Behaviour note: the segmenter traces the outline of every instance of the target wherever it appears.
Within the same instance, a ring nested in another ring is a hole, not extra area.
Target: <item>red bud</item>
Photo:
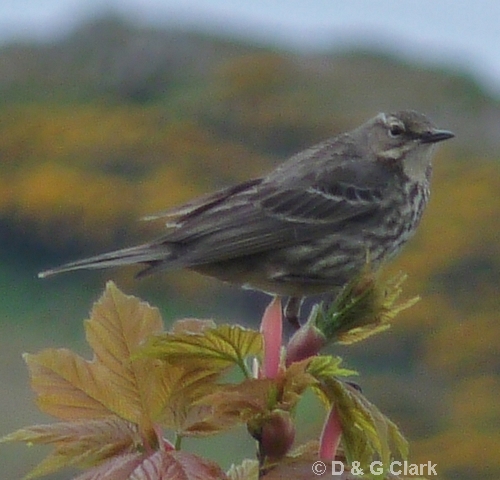
[[[326,343],[326,337],[310,322],[308,322],[295,333],[288,344],[286,356],[286,365],[287,367],[293,363],[309,358],[318,354],[321,349]]]
[[[260,444],[260,451],[263,456],[270,458],[280,458],[287,454],[292,446],[295,438],[295,426],[290,413],[282,410],[274,410],[266,417],[261,427]]]

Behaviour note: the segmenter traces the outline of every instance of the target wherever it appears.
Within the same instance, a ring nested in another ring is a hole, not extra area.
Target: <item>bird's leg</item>
[[[297,330],[301,327],[299,319],[300,310],[304,297],[289,297],[284,309],[284,315],[286,319],[293,328]]]

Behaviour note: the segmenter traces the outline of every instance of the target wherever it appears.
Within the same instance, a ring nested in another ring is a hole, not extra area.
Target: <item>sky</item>
[[[490,92],[500,96],[500,1],[495,0],[91,0],[0,0],[0,42],[5,43],[13,40],[26,39],[50,40],[64,35],[87,19],[110,12],[117,12],[135,21],[158,26],[173,26],[236,36],[296,51],[323,51],[354,46],[369,46],[399,54],[405,57],[433,63],[442,63],[465,70],[481,82]]]

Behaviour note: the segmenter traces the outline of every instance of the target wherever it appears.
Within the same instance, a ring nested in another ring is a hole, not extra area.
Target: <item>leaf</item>
[[[118,455],[112,458],[98,466],[90,469],[73,479],[74,480],[127,480],[130,478],[130,474],[144,461],[145,457],[144,453],[137,453],[131,454]]]
[[[291,451],[286,457],[293,459],[294,458],[301,458],[316,459],[318,455],[319,448],[319,444],[318,440],[311,440],[303,444],[298,446]]]
[[[137,457],[142,440],[138,432],[137,427],[116,417],[112,417],[102,420],[57,423],[49,425],[38,425],[21,429],[3,438],[3,442],[21,441],[30,444],[38,444],[53,445],[56,449],[50,454],[25,478],[34,478],[51,473],[65,467],[70,466],[88,467],[90,465],[98,465],[107,460],[116,456],[129,455]]]
[[[406,275],[401,272],[388,280],[384,281],[371,271],[371,266],[367,261],[364,271],[356,278],[346,285],[326,312],[320,309],[314,321],[315,325],[325,336],[328,340],[344,344],[351,344],[388,329],[392,320],[402,311],[414,305],[419,300],[418,296],[400,303],[396,303],[402,292],[402,285],[406,279]]]
[[[87,340],[94,351],[94,359],[88,362],[67,349],[48,349],[36,355],[24,355],[30,371],[32,387],[38,395],[37,402],[41,410],[64,420],[73,420],[104,417],[114,414],[131,422],[140,424],[149,429],[151,422],[151,413],[159,408],[157,390],[161,383],[165,366],[150,359],[142,359],[132,362],[130,358],[131,354],[146,337],[161,330],[162,324],[158,310],[135,298],[121,293],[113,283],[109,282],[102,297],[94,306],[90,319],[86,323]]]
[[[307,366],[307,372],[319,380],[334,377],[342,377],[359,375],[357,371],[339,367],[342,361],[341,357],[328,355],[319,355],[310,359],[310,361]]]
[[[216,323],[212,320],[201,319],[191,318],[183,318],[185,319],[176,320],[171,327],[170,332],[174,334],[191,333],[197,334],[198,333],[202,333],[206,330],[216,328]]]
[[[334,478],[340,480],[351,480],[372,478],[369,473],[369,469],[364,471],[369,474],[361,477],[359,473],[352,473],[345,456],[340,448],[334,461],[341,462],[344,464],[344,470],[342,474],[332,474],[332,463],[328,461],[324,462],[318,459],[318,454],[319,446],[317,441],[310,441],[305,444],[298,447],[273,468],[265,472],[260,478],[263,480],[281,480],[287,478],[297,480],[309,480],[313,478]],[[404,480],[400,477],[387,473],[382,478],[385,480]],[[410,477],[415,480],[425,480],[412,477]],[[380,476],[375,478],[381,479]]]
[[[315,357],[299,362],[295,362],[275,379],[247,379],[239,384],[219,385],[216,392],[200,400],[197,405],[211,406],[211,414],[204,410],[205,417],[201,422],[190,427],[189,433],[206,434],[226,429],[234,425],[245,422],[260,423],[259,418],[276,409],[291,411],[298,402],[306,389],[311,386],[317,384],[318,380],[308,372],[312,363],[322,367],[325,372],[351,372],[338,367],[340,360],[336,362],[327,360],[332,357]]]
[[[88,471],[73,480],[195,480],[224,480],[228,478],[216,463],[192,454],[179,451],[166,451],[162,449],[149,455],[142,454],[141,456],[125,455],[118,456]]]
[[[227,475],[230,480],[259,480],[259,465],[257,460],[244,459],[240,465],[231,465],[230,469],[228,470]]]
[[[275,406],[276,407],[289,411],[297,404],[305,390],[318,382],[308,371],[309,366],[313,357],[312,357],[305,360],[293,363],[287,368],[282,377],[278,379],[280,390],[280,395]]]
[[[135,423],[143,423],[150,412],[158,407],[152,404],[155,382],[158,378],[158,370],[163,370],[160,364],[155,364],[149,359],[138,359],[131,362],[131,356],[143,341],[151,335],[162,330],[163,326],[158,309],[151,307],[147,303],[139,301],[136,297],[124,295],[112,282],[108,282],[104,295],[94,306],[90,319],[86,323],[86,333],[88,342],[94,351],[96,359],[101,367],[100,372],[101,386],[108,390],[113,390],[113,394],[107,403],[109,409],[121,417]]]
[[[389,465],[392,458],[396,456],[405,459],[408,453],[408,444],[395,425],[386,417],[356,389],[333,378],[326,378],[319,387],[327,398],[334,404],[342,426],[342,442],[347,459],[351,462],[355,460],[361,462],[361,468],[367,468],[373,460],[378,459],[385,465]]]
[[[112,413],[108,407],[112,391],[103,387],[95,362],[88,362],[67,349],[47,349],[36,355],[26,354],[23,357],[27,364],[30,372],[32,389],[37,393],[37,404],[41,411],[64,420],[76,420],[107,417]]]
[[[203,404],[194,404],[185,409],[168,409],[172,419],[170,422],[174,431],[178,437],[203,437],[216,434],[229,429],[234,425],[213,421],[214,417],[213,410],[211,406]],[[166,421],[164,425],[168,425]]]
[[[259,355],[262,350],[262,338],[260,333],[237,325],[222,325],[217,327],[204,330],[200,333],[185,332],[181,333],[165,333],[151,338],[141,352],[141,356],[146,356],[160,359],[171,364],[184,364],[192,362],[214,371],[221,371],[235,364],[240,366],[243,371],[247,372],[245,361],[246,357]]]
[[[134,471],[130,476],[128,480],[227,480],[228,478],[218,465],[211,461],[190,453],[179,451],[167,451],[160,450],[144,460]]]
[[[115,456],[134,455],[140,449],[151,450],[159,447],[155,419],[164,409],[175,387],[189,399],[197,399],[209,389],[198,386],[210,377],[210,373],[179,370],[156,359],[142,358],[132,361],[131,356],[138,347],[149,336],[162,330],[162,323],[158,310],[135,298],[121,293],[113,283],[109,282],[101,299],[94,305],[90,320],[86,321],[87,340],[94,351],[94,360],[88,361],[66,349],[48,349],[38,354],[24,356],[30,372],[32,387],[37,394],[37,403],[42,411],[68,422],[53,425],[28,427],[6,437],[3,441],[23,441],[29,443],[46,443],[55,446],[54,451],[30,474],[29,479],[69,465],[97,466]],[[173,377],[182,380],[181,384],[167,385]]]
[[[268,470],[260,477],[263,480],[280,480],[284,479],[303,480],[309,480],[316,477],[313,472],[312,467],[318,460],[318,450],[319,446],[317,441],[310,441],[305,444],[300,446],[295,449],[277,464],[275,467]],[[317,478],[322,478],[320,474]]]
[[[179,435],[184,436],[190,434],[205,434],[210,433],[205,431],[198,432],[196,425],[204,421],[206,417],[211,415],[212,410],[209,405],[199,404],[206,397],[213,394],[217,389],[215,382],[218,377],[217,373],[199,368],[187,371],[177,366],[169,366],[165,373],[164,379],[164,391],[162,395],[164,402],[164,406],[154,420],[165,427],[173,430]]]
[[[241,423],[247,422],[257,416],[264,414],[273,407],[273,399],[276,395],[276,387],[274,381],[270,379],[247,379],[240,383],[233,385],[222,385],[217,392],[203,399],[203,404],[212,406],[212,415],[210,421],[214,428],[226,428]]]
[[[332,475],[332,466],[331,462],[323,462],[318,459],[319,447],[318,441],[313,440],[302,445],[293,450],[289,455],[273,468],[265,472],[260,478],[263,480],[279,480],[283,479],[306,480],[310,480],[314,478],[333,478],[343,480],[353,480],[366,478],[350,475],[348,466],[342,475]],[[334,460],[344,462],[346,458],[340,453]],[[320,470],[323,466],[324,470]]]

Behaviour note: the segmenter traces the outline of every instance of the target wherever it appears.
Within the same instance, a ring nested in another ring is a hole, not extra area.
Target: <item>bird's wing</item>
[[[237,194],[248,189],[261,182],[262,178],[257,178],[229,187],[217,191],[200,197],[176,207],[154,214],[144,216],[141,220],[148,221],[152,221],[160,219],[166,220],[168,226],[176,226],[180,217],[186,219],[200,214],[224,201],[229,197]]]
[[[370,188],[360,189],[349,183],[336,182],[334,188],[325,188],[320,185],[299,185],[288,187],[262,181],[216,202],[212,202],[207,206],[200,205],[197,209],[177,219],[177,227],[161,239],[159,243],[176,244],[180,247],[178,260],[173,262],[172,267],[211,263],[286,247],[302,242],[320,235],[341,231],[346,221],[353,222],[372,214],[378,209],[379,202],[373,201],[378,194]]]

